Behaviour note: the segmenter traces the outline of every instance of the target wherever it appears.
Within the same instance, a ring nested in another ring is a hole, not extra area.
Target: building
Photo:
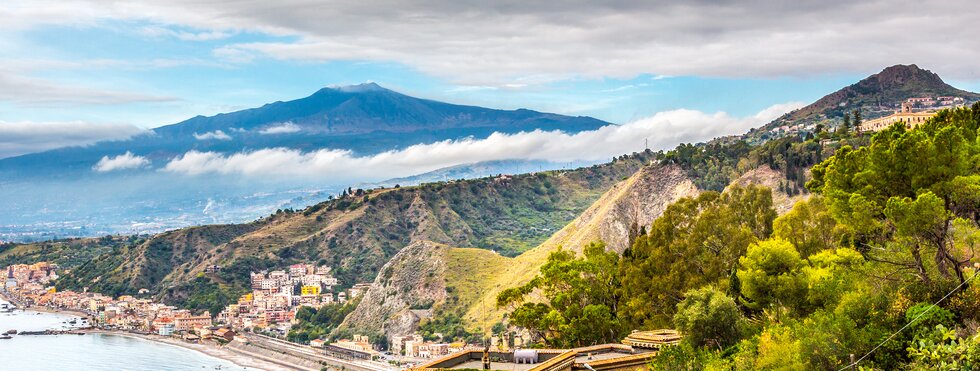
[[[160,322],[154,322],[154,327],[159,335],[164,336],[169,336],[173,334],[175,330],[174,324],[172,321]]]
[[[370,283],[359,283],[352,286],[349,290],[349,296],[346,298],[353,299],[367,292],[371,285]]]
[[[11,290],[17,287],[17,281],[14,275],[13,269],[13,265],[8,267],[8,271],[7,278],[5,283],[5,287],[7,290]]]
[[[220,328],[213,331],[211,335],[215,338],[222,339],[229,342],[233,340],[236,335],[234,331],[228,328]]]
[[[317,285],[315,286],[302,286],[301,289],[301,295],[304,296],[318,296],[320,295],[321,287]]]
[[[645,370],[649,362],[656,356],[657,352],[643,349],[637,349],[621,344],[605,344],[591,347],[570,349],[552,349],[518,350],[509,352],[469,349],[439,358],[413,369],[417,371],[426,370],[445,370],[449,369],[466,370],[481,370],[552,371],[634,371]]]
[[[206,327],[212,325],[212,318],[209,312],[205,312],[199,316],[180,316],[174,318],[174,323],[175,331],[189,331],[196,327]]]
[[[337,346],[333,344],[327,344],[323,346],[324,355],[331,357],[347,360],[371,360],[373,356],[372,353]]]
[[[663,329],[665,330],[643,331],[635,331],[625,338],[622,342],[626,345],[649,349],[659,349],[665,346],[675,345],[679,343],[682,338],[678,331]]]
[[[663,347],[675,345],[680,341],[681,335],[675,330],[657,330],[653,331],[635,332],[623,340],[623,344],[605,344],[587,347],[570,349],[520,349],[508,352],[470,349],[447,355],[412,369],[416,371],[428,370],[467,369],[533,371],[633,371],[646,370],[649,363]]]
[[[913,128],[925,122],[930,118],[936,115],[937,111],[914,111],[912,102],[903,102],[901,110],[891,115],[875,119],[865,121],[860,124],[859,129],[862,132],[874,132],[883,130],[889,127],[896,122],[902,122],[909,128]]]

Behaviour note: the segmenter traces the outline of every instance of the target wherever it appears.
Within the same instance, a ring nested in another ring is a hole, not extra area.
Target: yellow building
[[[874,132],[883,130],[889,127],[896,122],[900,122],[905,123],[908,128],[913,128],[925,122],[930,118],[936,115],[937,111],[927,111],[913,112],[911,102],[903,102],[901,110],[891,115],[875,119],[865,121],[859,126],[859,130],[863,132]]]
[[[321,290],[321,286],[302,286],[301,289],[301,295],[306,296],[316,296],[320,295]]]

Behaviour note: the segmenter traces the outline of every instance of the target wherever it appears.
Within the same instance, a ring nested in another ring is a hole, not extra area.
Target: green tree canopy
[[[677,312],[673,318],[675,328],[683,333],[686,341],[697,347],[702,347],[706,346],[718,349],[723,349],[733,344],[739,338],[738,326],[742,315],[734,300],[718,289],[708,286],[700,289],[688,291],[685,295],[685,299],[677,305]]]
[[[619,315],[636,328],[669,326],[677,305],[683,298],[686,291],[715,283],[719,287],[727,287],[739,257],[744,254],[748,245],[769,236],[772,230],[772,222],[776,215],[772,205],[771,191],[767,188],[755,186],[739,187],[735,186],[723,193],[705,192],[696,197],[682,199],[669,206],[661,217],[654,222],[647,235],[639,237],[619,268],[623,283]]]
[[[618,303],[617,290],[620,284],[617,268],[620,256],[615,252],[607,252],[603,243],[593,243],[585,247],[583,257],[576,257],[574,252],[561,249],[550,254],[547,261],[541,268],[541,273],[526,285],[502,291],[497,298],[498,306],[515,306],[509,319],[511,324],[526,328],[551,347],[577,347],[621,340],[624,330],[616,315],[616,307]],[[544,302],[531,300],[530,294],[540,293]]]

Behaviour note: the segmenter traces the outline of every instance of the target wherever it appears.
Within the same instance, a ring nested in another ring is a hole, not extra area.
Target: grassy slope
[[[446,263],[447,261],[446,274],[447,290],[451,290],[455,300],[442,309],[452,312],[463,311],[480,300],[486,283],[495,281],[501,268],[511,265],[516,258],[508,258],[483,249],[467,248],[452,248],[447,251]],[[486,302],[481,305],[491,309],[495,306],[495,302]]]

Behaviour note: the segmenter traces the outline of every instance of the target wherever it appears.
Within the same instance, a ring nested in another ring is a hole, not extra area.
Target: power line
[[[973,276],[963,282],[936,302],[932,304],[924,311],[918,315],[900,329],[895,332],[856,361],[838,370],[841,371],[854,367],[869,356],[879,348],[914,323],[921,317],[926,314],[951,295],[956,292],[963,286],[973,280],[980,273],[980,269],[977,269]]]

